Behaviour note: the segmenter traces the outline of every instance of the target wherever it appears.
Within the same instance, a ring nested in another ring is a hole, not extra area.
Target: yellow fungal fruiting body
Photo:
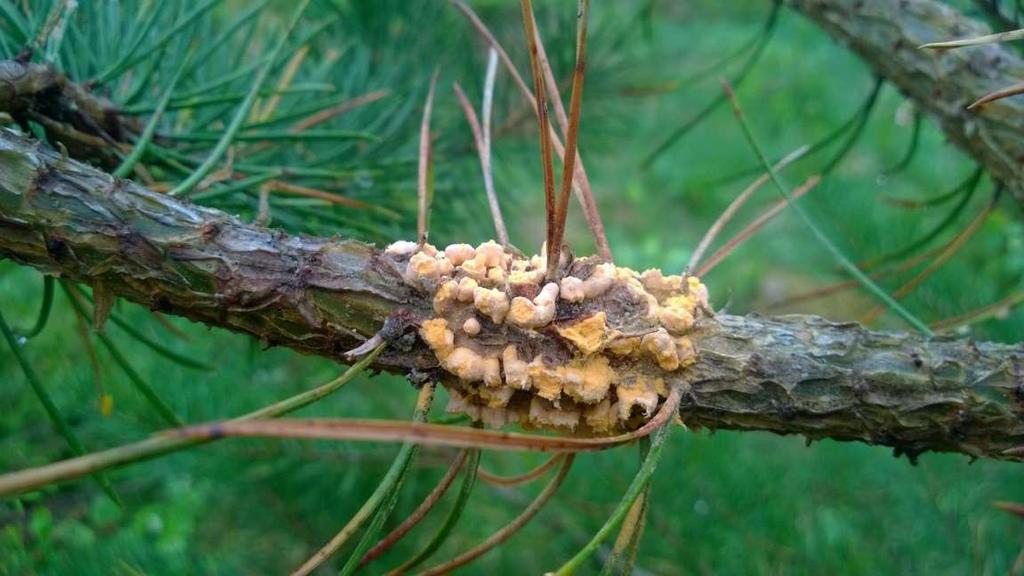
[[[584,355],[591,355],[601,350],[610,335],[607,329],[607,315],[603,310],[586,318],[556,329],[562,338],[569,341]]]
[[[481,331],[481,326],[478,320],[474,317],[470,317],[464,322],[462,327],[464,332],[469,336],[476,336]]]
[[[502,289],[490,289],[481,287],[477,287],[474,291],[473,298],[473,303],[476,309],[482,314],[488,317],[496,324],[501,324],[509,310],[510,306],[508,297]]]
[[[633,429],[651,417],[668,393],[668,384],[686,377],[685,368],[696,362],[701,325],[711,315],[706,288],[696,277],[664,276],[659,270],[635,271],[586,258],[563,262],[557,282],[546,279],[545,257],[518,258],[491,240],[478,246],[455,244],[439,250],[428,244],[396,242],[384,251],[402,272],[405,283],[430,295],[436,317],[421,321],[419,334],[450,378],[442,378],[450,392],[449,410],[466,414],[493,427],[515,422],[528,427],[574,431],[582,435],[606,435]]]
[[[538,295],[532,300],[521,296],[515,297],[512,301],[509,316],[510,322],[521,328],[539,328],[549,324],[555,315],[557,298],[559,289],[558,284],[552,282],[545,285]]]

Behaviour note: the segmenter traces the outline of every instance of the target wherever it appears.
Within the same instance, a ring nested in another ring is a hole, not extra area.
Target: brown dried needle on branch
[[[576,62],[574,70],[570,102],[570,115],[566,135],[566,144],[563,157],[563,172],[555,219],[556,229],[548,245],[547,264],[547,279],[554,279],[557,274],[568,209],[568,202],[573,182],[577,157],[577,145],[583,85],[585,74],[587,28],[590,0],[579,0],[576,49]]]
[[[417,215],[417,242],[422,245],[426,242],[428,233],[430,202],[431,152],[430,121],[438,73],[436,69],[431,77],[430,85],[424,106],[419,139],[419,151],[417,187],[418,208]]]
[[[535,23],[531,0],[521,0],[522,14],[525,32],[529,49],[534,88],[534,104],[539,126],[540,155],[543,174],[543,189],[545,202],[547,255],[549,259],[549,267],[551,257],[555,249],[555,233],[557,229],[554,185],[554,174],[551,147],[551,132],[548,116],[547,98],[537,48]],[[557,267],[557,258],[554,263]]]
[[[589,228],[594,239],[598,255],[606,262],[612,261],[612,256],[603,225],[584,166],[577,152],[575,178],[573,189],[581,205]],[[449,0],[460,11],[479,34],[497,53],[501,61],[509,72],[520,92],[531,108],[537,109],[536,99],[518,71],[507,53],[493,34],[468,5],[461,0]],[[564,148],[554,128],[549,125],[549,130],[554,151],[561,157],[564,153]],[[561,105],[556,85],[552,90],[549,84],[556,112],[560,111]],[[535,38],[539,56],[544,47],[535,33]],[[541,65],[543,69],[543,59]]]
[[[485,138],[479,121],[468,99],[457,82],[452,85],[471,129],[478,152],[485,186],[485,190],[497,237],[502,246],[509,247],[509,240],[507,231],[496,194],[494,190],[491,166],[489,138]],[[488,94],[493,87],[493,77],[490,66],[487,75],[488,83],[484,93]],[[484,105],[485,118],[489,113],[489,105]],[[486,94],[484,102],[489,102]]]

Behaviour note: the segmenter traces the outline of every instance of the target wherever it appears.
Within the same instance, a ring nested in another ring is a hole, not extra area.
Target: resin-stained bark
[[[293,236],[243,223],[227,214],[160,195],[59,155],[9,131],[0,131],[0,256],[98,288],[154,309],[255,336],[268,343],[335,358],[375,333],[391,313],[403,309],[413,320],[430,318],[433,305],[427,294],[407,286],[392,259],[371,247],[354,241]],[[670,381],[687,383],[681,414],[690,425],[747,430],[762,430],[885,444],[913,454],[927,449],[999,458],[1020,458],[1004,451],[1024,444],[1024,346],[956,341],[925,341],[913,335],[871,332],[852,324],[835,324],[813,317],[758,318],[720,315],[697,323],[691,336],[697,352],[696,362],[671,374]],[[379,368],[404,373],[414,369],[428,376],[445,377],[434,354],[409,331],[376,361]]]

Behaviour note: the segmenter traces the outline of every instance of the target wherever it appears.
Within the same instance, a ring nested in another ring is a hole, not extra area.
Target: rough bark
[[[39,122],[51,142],[60,142],[74,158],[92,161],[109,168],[117,166],[121,159],[114,152],[113,147],[126,141],[130,132],[140,132],[137,119],[123,117],[113,103],[59,73],[51,66],[29,62],[32,53],[26,52],[15,59],[0,61],[0,112],[8,114],[23,128],[27,128],[29,121]]]
[[[978,36],[991,33],[988,27],[935,0],[787,0],[788,4],[820,26],[838,41],[847,45],[879,74],[894,84],[923,111],[934,119],[950,140],[984,166],[994,178],[1003,182],[1019,202],[1024,202],[1024,98],[1007,98],[975,110],[966,110],[967,105],[992,92],[1024,81],[1024,61],[1009,47],[997,44],[950,50],[923,50],[918,47],[929,42]]]
[[[412,318],[429,316],[431,304],[425,296],[406,286],[388,258],[369,245],[353,241],[292,236],[242,222],[226,214],[161,195],[69,159],[7,130],[0,131],[0,256],[101,289],[154,309],[255,336],[267,343],[334,358],[376,332],[391,313],[404,309]],[[697,364],[673,374],[688,383],[681,416],[691,425],[744,430],[757,430],[883,444],[912,455],[930,449],[996,458],[1021,459],[1007,450],[1024,444],[1024,346],[949,340],[927,341],[915,335],[873,332],[854,324],[838,324],[807,316],[768,318],[721,315],[701,326],[694,339],[700,356]],[[377,360],[377,367],[396,372],[435,369],[435,358],[423,344],[410,337],[396,342]]]

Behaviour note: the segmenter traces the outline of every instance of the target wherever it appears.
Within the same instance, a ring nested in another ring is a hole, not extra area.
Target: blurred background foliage
[[[786,172],[791,184],[827,170],[823,183],[802,201],[820,225],[856,261],[900,251],[939,229],[913,256],[941,246],[963,230],[993,196],[987,176],[939,204],[911,209],[892,200],[923,201],[954,191],[976,168],[925,119],[910,161],[896,171],[915,137],[915,109],[887,84],[868,107],[875,82],[869,69],[808,22],[783,7],[773,20],[770,0],[594,3],[580,143],[618,263],[679,271],[708,226],[754,175],[757,164],[726,104],[720,105],[689,131],[677,134],[722,94],[716,77],[731,77],[763,146],[776,158],[804,144],[826,143]],[[415,235],[416,134],[430,73],[441,70],[433,124],[435,169],[431,237],[435,244],[482,241],[493,236],[470,132],[449,86],[456,80],[479,103],[487,50],[456,10],[440,0],[314,1],[276,59],[240,133],[276,133],[279,140],[235,143],[229,155],[235,174],[205,179],[191,198],[253,220],[260,214],[260,184],[274,179],[330,195],[321,197],[275,191],[266,198],[270,223],[291,232],[354,237],[379,243]],[[990,505],[997,500],[1024,500],[1020,466],[929,453],[914,466],[880,448],[756,434],[675,433],[653,483],[653,502],[639,554],[637,573],[766,574],[1007,574],[1021,550],[1024,524]],[[118,508],[91,482],[81,481],[0,503],[0,574],[280,573],[295,567],[353,514],[383,474],[398,447],[393,445],[237,440],[139,464],[110,475],[126,506]],[[36,61],[46,61],[146,122],[191,48],[195,47],[136,177],[156,188],[172,188],[212,150],[249,90],[292,9],[291,2],[79,1],[58,47],[51,36],[37,46]],[[213,367],[201,372],[169,361],[115,324],[105,328],[138,373],[187,421],[198,422],[243,413],[330,379],[340,371],[334,362],[261,347],[244,337],[154,315],[121,301],[114,311],[144,336]],[[72,309],[58,291],[50,323],[22,348],[87,448],[96,449],[133,440],[163,427],[108,354],[88,333],[82,338]],[[707,277],[715,304],[739,313],[807,312],[855,321],[874,305],[856,288],[822,299],[779,306],[791,297],[844,279],[798,219],[784,213]],[[623,449],[581,457],[551,506],[506,545],[465,569],[464,573],[540,573],[563,562],[600,526],[636,471],[636,453]],[[1005,196],[962,250],[904,301],[916,315],[931,323],[977,309],[1024,291],[1024,232],[1019,207]],[[535,124],[506,72],[497,81],[494,152],[496,185],[514,243],[532,253],[544,235]],[[54,433],[7,347],[0,347],[1,470],[18,469],[70,456],[64,440]],[[302,412],[303,416],[408,417],[416,394],[401,377],[363,376],[340,393]],[[480,484],[464,518],[434,560],[450,558],[505,524],[540,488],[498,489]],[[32,43],[60,2],[0,0],[0,44],[7,59]],[[567,83],[574,52],[575,2],[538,1],[538,20],[555,72]],[[39,273],[0,261],[2,311],[17,328],[31,326],[43,291]],[[528,67],[517,2],[481,0],[472,3],[526,74]],[[394,520],[411,511],[446,469],[449,452],[427,448],[403,488]],[[974,338],[1013,342],[1024,336],[1024,312],[1011,309],[962,330]],[[438,512],[366,572],[379,573],[415,552],[445,514]],[[539,454],[484,454],[484,465],[501,472],[523,471],[544,459]],[[298,135],[288,133],[297,122],[369,94],[371,98]],[[568,234],[576,253],[590,253],[590,239],[574,205]],[[767,187],[734,222],[733,232],[778,199]],[[890,291],[914,274],[913,270],[881,279]],[[897,318],[885,317],[876,326],[906,330]],[[100,411],[103,393],[114,399],[110,414]]]

